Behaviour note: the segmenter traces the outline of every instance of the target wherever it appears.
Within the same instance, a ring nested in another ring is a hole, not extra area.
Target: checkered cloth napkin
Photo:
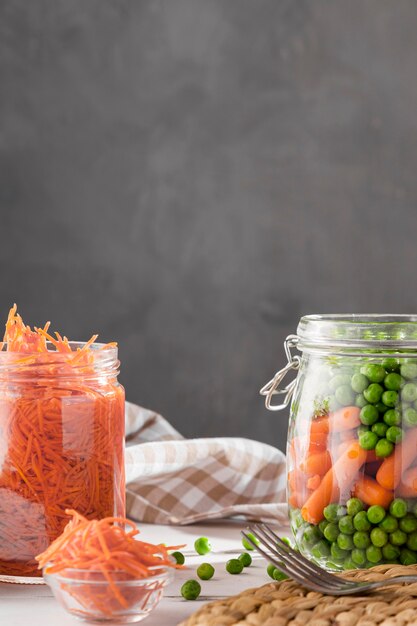
[[[240,515],[250,519],[270,519],[287,524],[285,455],[270,445],[242,438],[206,438],[186,440],[160,415],[130,403],[126,403],[126,445],[127,513],[132,518],[146,522],[173,524],[188,524],[199,521]]]

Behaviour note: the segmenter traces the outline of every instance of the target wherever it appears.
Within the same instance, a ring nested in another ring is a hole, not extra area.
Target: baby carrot
[[[302,515],[305,521],[315,524],[319,523],[323,518],[323,510],[329,503],[338,498],[340,492],[345,492],[355,480],[357,473],[366,460],[366,451],[361,448],[356,440],[349,445],[349,446],[341,455],[324,476],[319,486],[309,497],[302,509]]]
[[[329,419],[329,428],[330,432],[338,432],[342,431],[351,430],[358,427],[361,423],[359,418],[360,410],[358,407],[352,406],[347,406],[339,409],[330,414]]]
[[[405,471],[403,475],[396,491],[396,495],[403,497],[409,498],[413,498],[417,497],[417,467],[413,467]]]
[[[318,474],[316,474],[307,479],[307,487],[309,490],[313,490],[313,491],[319,487],[321,480],[321,476]]]
[[[402,442],[396,445],[393,453],[389,456],[385,458],[378,471],[376,477],[379,484],[386,489],[391,490],[395,489],[400,483],[402,473],[409,467],[417,456],[417,427],[407,431],[406,436]]]
[[[381,505],[384,509],[388,507],[393,498],[393,493],[380,486],[377,481],[367,476],[362,476],[356,481],[354,488],[354,496],[358,498],[369,505]]]
[[[311,474],[312,475],[317,474],[323,476],[330,468],[332,464],[330,453],[326,450],[327,451],[321,452],[311,453],[307,455],[305,459],[301,462],[299,466],[301,470],[307,474]]]
[[[320,433],[324,434],[328,434],[329,432],[329,418],[327,417],[321,417],[311,421],[310,428],[310,435]]]

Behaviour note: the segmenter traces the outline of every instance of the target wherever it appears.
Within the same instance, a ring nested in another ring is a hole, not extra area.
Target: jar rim
[[[297,328],[297,333],[300,349],[305,349],[341,347],[348,349],[358,349],[362,348],[398,350],[417,350],[417,314],[344,314],[315,314],[302,316]]]

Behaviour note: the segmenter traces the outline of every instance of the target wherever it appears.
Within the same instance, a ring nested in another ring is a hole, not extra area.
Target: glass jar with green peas
[[[301,318],[296,334],[288,337],[284,346],[289,363],[260,391],[266,398],[266,407],[275,410],[291,404],[287,454],[288,472],[288,498],[291,523],[297,546],[304,555],[329,569],[340,570],[394,562],[406,564],[417,563],[417,418],[417,316],[341,315],[312,315]],[[283,378],[298,370],[297,379],[289,383]]]

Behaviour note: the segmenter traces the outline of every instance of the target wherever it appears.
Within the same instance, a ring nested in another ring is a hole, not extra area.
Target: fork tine
[[[251,529],[253,533],[261,542],[265,546],[275,554],[279,556],[289,570],[291,569],[292,573],[296,572],[302,579],[304,585],[312,581],[316,584],[316,579],[321,586],[321,590],[340,590],[346,588],[347,584],[344,580],[329,574],[324,570],[320,568],[316,571],[311,571],[304,562],[298,559],[299,555],[283,542],[285,549],[281,549],[279,545],[261,530],[263,528],[257,525]],[[311,563],[305,559],[308,566]]]
[[[289,546],[266,524],[258,524],[256,525],[272,543],[273,546],[284,561],[290,560],[300,565],[303,569],[304,573],[311,573],[311,575],[317,576],[321,581],[333,586],[343,587],[346,586],[346,581],[328,572],[316,564],[310,561],[300,553],[295,551]]]
[[[272,556],[265,551],[256,543],[252,540],[250,536],[245,531],[241,531],[241,533],[245,538],[253,547],[257,551],[268,561],[272,563],[288,576],[297,582],[306,587],[314,591],[322,593],[323,589],[321,586],[310,580],[306,580],[298,571],[294,571],[291,565],[287,565],[278,560],[276,557]]]

